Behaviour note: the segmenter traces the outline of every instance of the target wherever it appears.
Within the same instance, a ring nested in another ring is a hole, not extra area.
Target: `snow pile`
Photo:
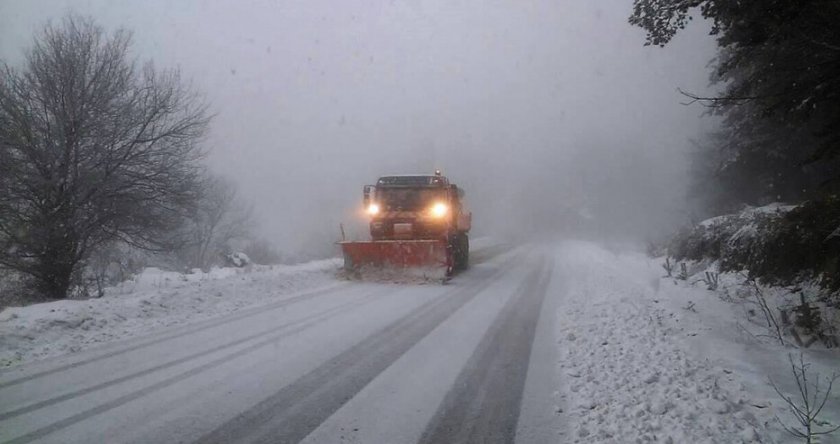
[[[306,289],[333,284],[335,272],[341,263],[336,258],[297,265],[253,266],[246,268],[215,268],[206,273],[196,270],[187,274],[148,268],[130,280],[108,289],[103,298],[83,300],[65,300],[20,307],[10,307],[0,312],[0,367],[15,365],[34,360],[82,350],[106,342],[148,333],[158,329],[210,318]]]
[[[785,418],[785,406],[766,384],[768,375],[786,384],[784,372],[787,355],[775,348],[772,355],[751,355],[739,335],[720,333],[736,331],[736,313],[707,290],[681,286],[662,278],[660,264],[639,253],[613,253],[589,243],[570,243],[557,260],[566,283],[565,299],[557,312],[556,334],[559,350],[558,375],[562,385],[560,413],[570,427],[567,433],[569,441],[614,443],[645,442],[682,443],[785,442],[789,440],[775,420],[775,415]],[[723,305],[691,305],[688,301],[700,298]],[[840,368],[840,360],[835,353],[832,362]],[[701,319],[696,314],[702,310],[708,310]]]

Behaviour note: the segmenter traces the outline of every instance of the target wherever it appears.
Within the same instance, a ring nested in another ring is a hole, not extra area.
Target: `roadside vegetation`
[[[279,257],[266,242],[254,238],[250,206],[241,198],[234,184],[208,170],[204,161],[207,152],[202,143],[212,117],[202,95],[182,79],[178,70],[157,68],[151,61],[138,62],[131,50],[131,32],[122,28],[109,33],[90,18],[71,14],[38,30],[19,67],[0,60],[0,307],[47,300],[101,296],[105,286],[113,285],[151,265],[180,270],[203,269],[222,264],[242,265],[248,262],[247,249],[262,261],[279,261]]]
[[[803,306],[814,302],[836,310],[840,302],[840,129],[837,124],[840,113],[840,60],[837,56],[840,40],[834,21],[840,14],[839,5],[808,2],[777,1],[754,3],[729,0],[636,0],[629,22],[647,32],[647,45],[665,46],[696,17],[708,20],[718,46],[718,55],[711,63],[711,83],[718,87],[718,94],[707,98],[682,90],[687,105],[700,105],[721,119],[720,129],[695,143],[689,195],[699,220],[681,229],[667,242],[668,274],[688,275],[683,261],[714,263],[716,272],[743,274],[748,281],[758,285],[787,287],[790,293],[801,296]]]
[[[709,21],[718,46],[718,56],[710,62],[712,84],[718,87],[718,95],[704,98],[683,90],[687,105],[704,106],[709,114],[721,117],[720,129],[695,143],[688,196],[695,210],[694,222],[681,229],[667,242],[668,268],[677,268],[680,261],[714,262],[718,272],[741,273],[756,284],[788,287],[791,293],[802,293],[801,288],[816,287],[806,298],[833,308],[840,306],[840,129],[837,124],[840,113],[840,60],[837,56],[840,40],[834,21],[840,14],[839,5],[808,2],[776,1],[756,3],[727,0],[636,0],[629,22],[647,32],[647,45],[665,46],[696,17]]]
[[[635,0],[630,22],[647,32],[647,45],[666,46],[695,16],[709,21],[718,46],[718,55],[711,63],[711,81],[720,92],[714,97],[701,97],[683,90],[687,105],[698,104],[721,118],[720,130],[695,143],[689,196],[698,218],[708,220],[681,228],[666,245],[671,268],[681,261],[714,261],[718,272],[743,273],[751,281],[765,285],[789,286],[792,293],[800,293],[797,287],[813,285],[818,288],[809,298],[835,308],[840,304],[840,133],[836,123],[840,112],[840,61],[837,57],[840,39],[833,22],[840,14],[840,5],[784,1],[746,3],[729,0]]]
[[[816,344],[837,349],[840,324],[840,131],[840,56],[840,35],[835,24],[840,12],[838,3],[777,0],[758,2],[727,0],[636,0],[629,22],[647,32],[646,45],[666,46],[696,17],[709,21],[719,50],[711,63],[710,82],[719,89],[716,95],[705,97],[681,89],[686,105],[700,105],[722,122],[719,129],[693,145],[689,198],[696,212],[695,221],[679,230],[665,245],[652,249],[666,256],[663,264],[667,277],[702,284],[744,311],[749,323],[766,327],[760,336],[785,347],[809,348]],[[834,424],[820,422],[820,410],[828,400],[836,374],[823,381],[807,377],[808,364],[801,354],[798,362],[790,361],[799,396],[786,394],[773,384],[779,396],[790,406],[794,421],[780,421],[791,436],[809,444],[819,436],[838,430]]]

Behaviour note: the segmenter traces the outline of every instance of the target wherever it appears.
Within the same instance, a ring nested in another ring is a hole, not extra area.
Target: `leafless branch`
[[[150,62],[139,67],[128,58],[132,34],[122,29],[109,34],[90,19],[70,14],[58,25],[48,24],[38,33],[20,69],[2,65],[0,77],[0,262],[39,279],[43,292],[56,299],[64,296],[75,272],[94,250],[109,242],[122,241],[143,248],[156,248],[171,242],[169,234],[179,225],[199,196],[201,167],[198,162],[204,154],[198,144],[210,119],[199,95],[184,85],[177,71],[157,71]]]
[[[808,368],[809,364],[805,363],[802,353],[800,353],[798,366],[795,362],[792,355],[788,355],[792,373],[797,386],[799,397],[798,401],[794,401],[792,397],[783,393],[771,379],[770,384],[779,396],[785,401],[798,424],[801,428],[787,425],[777,417],[776,418],[784,429],[793,436],[802,439],[808,444],[812,443],[815,437],[832,433],[840,429],[840,425],[820,431],[820,427],[826,427],[827,422],[818,419],[833,389],[833,384],[840,376],[835,373],[824,379],[828,386],[823,389],[820,388],[820,374],[815,374],[815,381],[811,382],[813,390],[809,388]]]
[[[735,96],[713,97],[704,97],[685,91],[677,87],[677,91],[684,96],[689,98],[691,100],[684,102],[679,102],[683,105],[690,105],[698,102],[705,107],[714,108],[731,105],[737,105],[761,98],[757,96],[749,96],[739,97]]]

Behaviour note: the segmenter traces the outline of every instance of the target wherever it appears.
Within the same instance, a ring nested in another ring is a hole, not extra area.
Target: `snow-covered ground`
[[[0,313],[0,354],[12,367],[0,372],[0,441],[117,442],[247,440],[283,433],[292,442],[434,442],[473,439],[530,442],[797,443],[784,432],[776,417],[793,426],[785,405],[767,382],[771,377],[784,393],[796,393],[786,356],[799,350],[769,341],[738,304],[724,297],[734,278],[722,276],[720,293],[708,291],[702,283],[664,278],[661,262],[625,246],[610,248],[583,240],[513,249],[486,241],[475,242],[474,266],[445,286],[348,282],[336,278],[337,259],[295,266],[222,269],[189,275],[149,270],[95,300],[58,302],[8,309]],[[840,368],[839,350],[813,346],[803,352],[812,372],[826,375]],[[837,424],[840,417],[840,387],[820,417]],[[840,442],[838,434],[822,438],[821,443]]]
[[[217,317],[248,307],[257,306],[300,291],[343,283],[335,277],[343,260],[335,258],[294,265],[254,265],[243,268],[214,268],[207,273],[197,269],[189,274],[150,268],[118,286],[106,289],[105,296],[98,299],[57,301],[20,307],[8,307],[0,312],[0,368],[18,365],[37,360],[85,350],[108,342],[151,333],[161,329]],[[472,248],[479,254],[498,245],[492,238],[479,237],[472,240]]]
[[[784,347],[745,330],[744,325],[749,323],[742,308],[695,283],[664,278],[660,262],[634,252],[613,252],[590,243],[570,242],[561,249],[558,263],[566,280],[565,298],[558,307],[556,334],[560,352],[558,367],[561,399],[560,407],[566,420],[568,440],[576,442],[692,442],[798,442],[784,432],[776,417],[790,425],[796,425],[785,404],[769,384],[769,377],[785,392],[792,395],[797,392],[788,361],[788,353],[799,353],[796,349]],[[811,363],[811,371],[825,376],[840,369],[839,350],[805,350],[804,360]],[[840,390],[835,388],[832,400],[820,416],[836,425],[840,422]],[[840,442],[840,436],[821,437],[823,443]]]
[[[10,307],[0,312],[0,368],[54,356],[81,351],[100,344],[150,333],[160,329],[199,321],[226,314],[249,306],[258,305],[301,290],[337,284],[334,275],[340,264],[339,259],[312,261],[301,265],[250,266],[245,268],[215,268],[206,273],[198,270],[188,274],[148,268],[130,280],[107,290],[103,298],[83,300],[65,300],[20,307]]]

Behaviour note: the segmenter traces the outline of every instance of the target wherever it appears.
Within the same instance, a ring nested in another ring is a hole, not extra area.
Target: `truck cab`
[[[437,175],[412,175],[384,176],[378,179],[375,185],[366,186],[364,190],[364,204],[370,219],[370,232],[373,240],[436,239],[452,236],[466,236],[471,224],[471,214],[465,211],[463,203],[464,192],[444,176]]]
[[[469,242],[468,233],[471,227],[471,213],[466,211],[463,200],[465,192],[436,170],[433,175],[392,175],[380,177],[374,185],[365,185],[363,192],[363,204],[369,219],[371,242],[341,242],[345,258],[345,268],[354,268],[363,265],[386,264],[404,267],[429,264],[445,264],[449,275],[453,271],[466,269],[469,258]]]

